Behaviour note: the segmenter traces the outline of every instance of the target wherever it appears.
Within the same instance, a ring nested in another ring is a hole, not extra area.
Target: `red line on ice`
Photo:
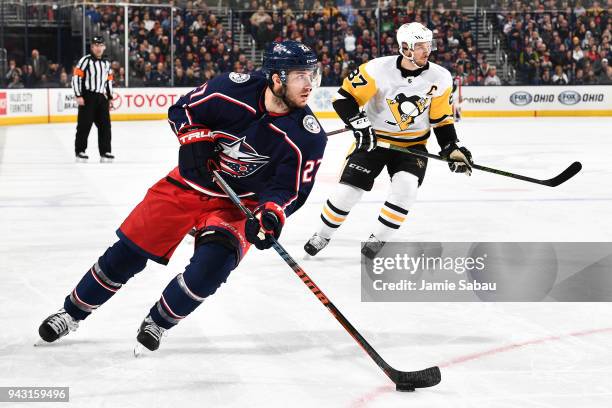
[[[518,349],[523,347],[545,343],[575,337],[582,337],[601,333],[612,332],[612,327],[606,327],[608,328],[593,329],[574,332],[559,335],[549,336],[537,339],[514,343],[507,345],[476,353],[469,354],[449,360],[438,365],[440,368],[444,368],[489,356]],[[352,408],[358,408],[365,407],[370,403],[384,394],[396,391],[393,384],[380,386],[352,401],[348,406]]]

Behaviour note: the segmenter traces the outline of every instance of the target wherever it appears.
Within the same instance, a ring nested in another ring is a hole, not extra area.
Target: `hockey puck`
[[[415,387],[410,383],[397,383],[396,386],[396,391],[403,392],[413,392],[415,391]]]

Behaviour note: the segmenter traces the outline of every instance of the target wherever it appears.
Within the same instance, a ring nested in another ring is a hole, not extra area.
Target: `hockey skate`
[[[141,324],[137,334],[137,339],[138,343],[134,350],[134,355],[137,357],[141,355],[143,351],[143,347],[151,351],[154,351],[158,349],[160,345],[162,336],[166,333],[166,329],[157,325],[149,315],[148,315]]]
[[[114,160],[115,156],[109,153],[105,153],[100,156],[100,163],[112,163]]]
[[[46,318],[39,327],[39,336],[46,342],[53,342],[66,335],[71,331],[76,331],[80,322],[71,316],[62,308],[62,309]]]
[[[385,244],[385,242],[378,240],[372,233],[368,240],[361,249],[361,253],[368,258],[372,260],[381,250]]]
[[[76,162],[86,163],[89,158],[90,157],[83,152],[77,152],[75,156]]]
[[[307,254],[311,256],[314,256],[324,248],[327,246],[330,241],[330,238],[325,238],[316,233],[315,233],[304,246],[304,249]]]

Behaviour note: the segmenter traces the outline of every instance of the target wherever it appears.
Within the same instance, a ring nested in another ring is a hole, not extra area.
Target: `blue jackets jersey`
[[[216,143],[219,149],[219,162],[224,178],[241,197],[255,196],[260,203],[272,201],[283,207],[287,216],[294,212],[304,203],[312,188],[316,172],[322,159],[327,140],[326,136],[310,108],[296,109],[282,115],[266,112],[264,97],[267,86],[265,77],[259,73],[250,75],[233,73],[218,76],[180,98],[168,111],[169,122],[175,134],[186,125],[202,125],[214,131]],[[181,174],[182,181],[202,193],[215,196],[226,196],[211,179],[195,174]],[[171,175],[178,175],[176,168]]]

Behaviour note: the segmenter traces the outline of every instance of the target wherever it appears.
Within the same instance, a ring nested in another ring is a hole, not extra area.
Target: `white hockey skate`
[[[314,256],[324,248],[327,246],[330,241],[330,238],[325,238],[316,233],[315,233],[304,246],[304,249],[307,254],[311,256]]]
[[[43,341],[48,342],[48,343],[53,342],[66,335],[71,331],[76,331],[80,322],[71,316],[62,308],[62,309],[46,318],[39,327],[39,334]]]

